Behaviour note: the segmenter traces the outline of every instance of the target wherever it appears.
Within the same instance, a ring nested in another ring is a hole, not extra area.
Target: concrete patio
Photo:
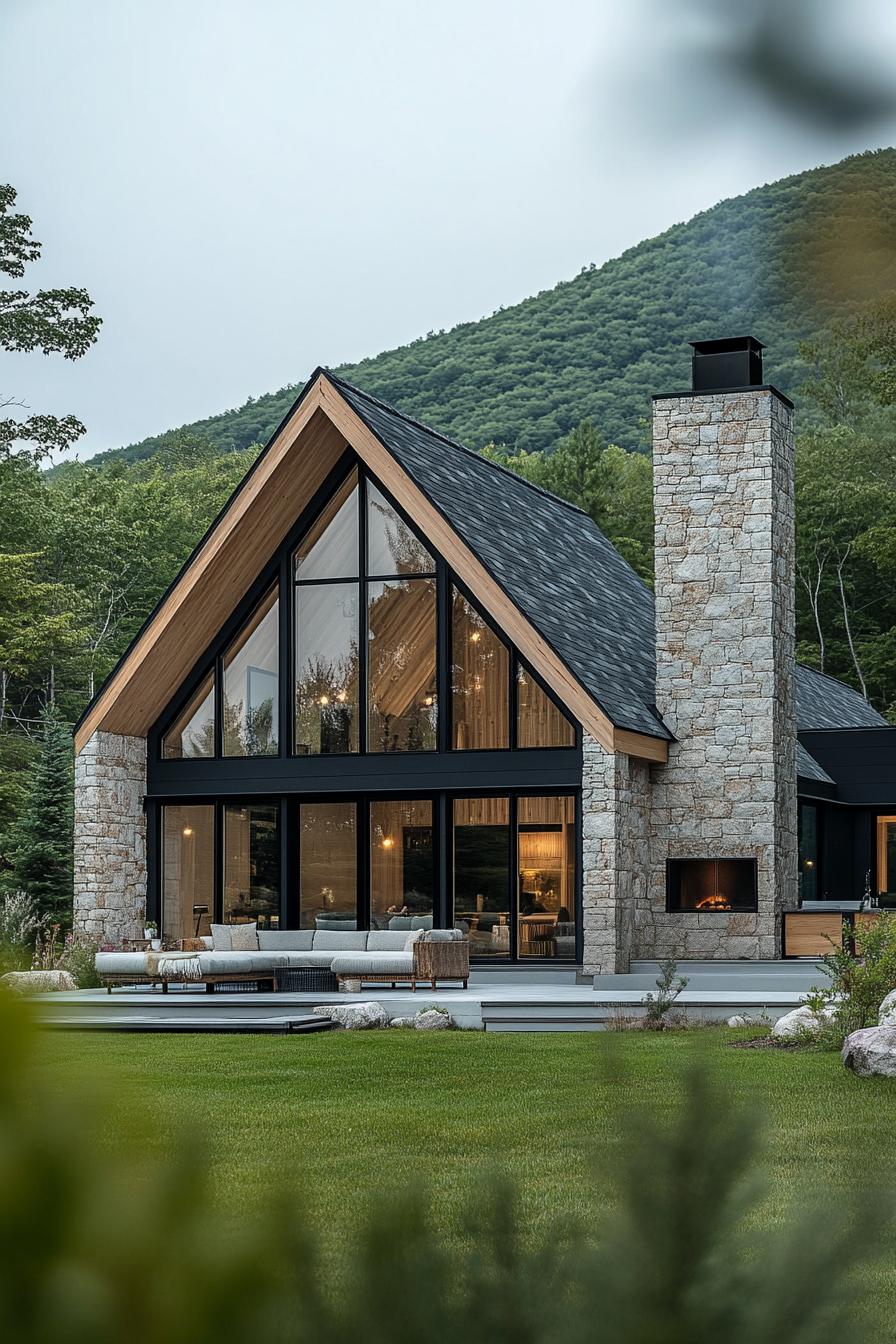
[[[433,989],[392,989],[373,984],[358,994],[233,992],[221,987],[212,996],[188,986],[173,986],[164,997],[158,988],[87,990],[41,996],[33,1000],[41,1023],[50,1028],[80,1030],[289,1032],[309,1029],[310,1010],[317,1005],[366,1001],[380,1002],[391,1016],[405,1016],[434,1004],[445,1008],[459,1028],[493,1031],[603,1031],[616,1017],[643,1015],[645,994],[654,990],[659,967],[654,962],[639,962],[628,975],[603,976],[587,982],[573,969],[486,969],[473,971],[467,990],[449,985]],[[823,983],[823,974],[813,962],[752,962],[680,963],[678,972],[690,979],[675,1005],[695,1022],[720,1021],[739,1013],[773,1020],[795,1007],[813,984]]]

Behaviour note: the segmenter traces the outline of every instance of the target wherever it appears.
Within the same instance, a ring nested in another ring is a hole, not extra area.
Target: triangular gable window
[[[577,729],[504,639],[363,468],[356,465],[345,477],[291,553],[285,568],[292,649],[292,721],[287,753],[304,756],[575,747]],[[280,688],[280,588],[274,584],[217,661],[218,719],[214,677],[211,672],[163,736],[161,753],[166,758],[215,755],[217,739],[227,757],[281,755]]]

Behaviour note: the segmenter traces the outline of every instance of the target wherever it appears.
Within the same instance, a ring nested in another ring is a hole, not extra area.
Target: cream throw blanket
[[[146,956],[146,965],[147,973],[150,977],[173,981],[197,981],[202,978],[198,953],[167,952],[161,951],[147,951]]]

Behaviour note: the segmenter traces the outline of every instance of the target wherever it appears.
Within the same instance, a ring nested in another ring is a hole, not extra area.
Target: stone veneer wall
[[[623,755],[608,753],[588,734],[583,732],[583,781],[582,802],[583,856],[583,971],[588,974],[626,973],[629,968],[634,932],[634,913],[638,904],[645,901],[649,854],[649,831],[650,777],[648,763]]]
[[[650,879],[648,899],[636,910],[635,953],[638,957],[769,958],[780,956],[781,911],[796,904],[796,734],[793,681],[795,560],[792,411],[774,392],[752,391],[664,398],[655,403],[653,456],[656,524],[657,707],[678,741],[671,745],[668,765],[655,768],[650,823]],[[755,857],[758,862],[758,914],[665,913],[665,864],[667,857]]]
[[[103,943],[116,943],[125,938],[142,937],[147,888],[145,815],[143,805],[146,786],[146,739],[103,732],[95,733],[75,759],[75,808],[74,853],[75,881],[74,928]]]

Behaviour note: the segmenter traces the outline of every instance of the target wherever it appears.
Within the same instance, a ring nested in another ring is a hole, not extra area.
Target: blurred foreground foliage
[[[112,1135],[93,1088],[61,1098],[51,1079],[32,1065],[32,1039],[20,1006],[0,996],[0,1328],[19,1344],[201,1344],[213,1340],[343,1344],[363,1338],[373,1344],[592,1341],[614,1344],[808,1344],[870,1340],[873,1332],[852,1280],[852,1266],[866,1263],[889,1216],[890,1199],[863,1193],[852,1208],[807,1208],[794,1190],[791,1216],[757,1244],[752,1216],[762,1192],[756,1173],[758,1133],[755,1117],[736,1110],[700,1073],[692,1074],[661,1120],[630,1118],[622,1161],[611,1146],[618,1196],[588,1227],[565,1220],[534,1235],[525,1223],[515,1183],[500,1176],[476,1187],[456,1228],[445,1228],[422,1190],[409,1190],[370,1207],[359,1190],[356,1220],[332,1254],[302,1211],[301,1200],[289,1189],[260,1216],[212,1212],[209,1161],[189,1134],[171,1141],[163,1158],[148,1158],[137,1136]]]

